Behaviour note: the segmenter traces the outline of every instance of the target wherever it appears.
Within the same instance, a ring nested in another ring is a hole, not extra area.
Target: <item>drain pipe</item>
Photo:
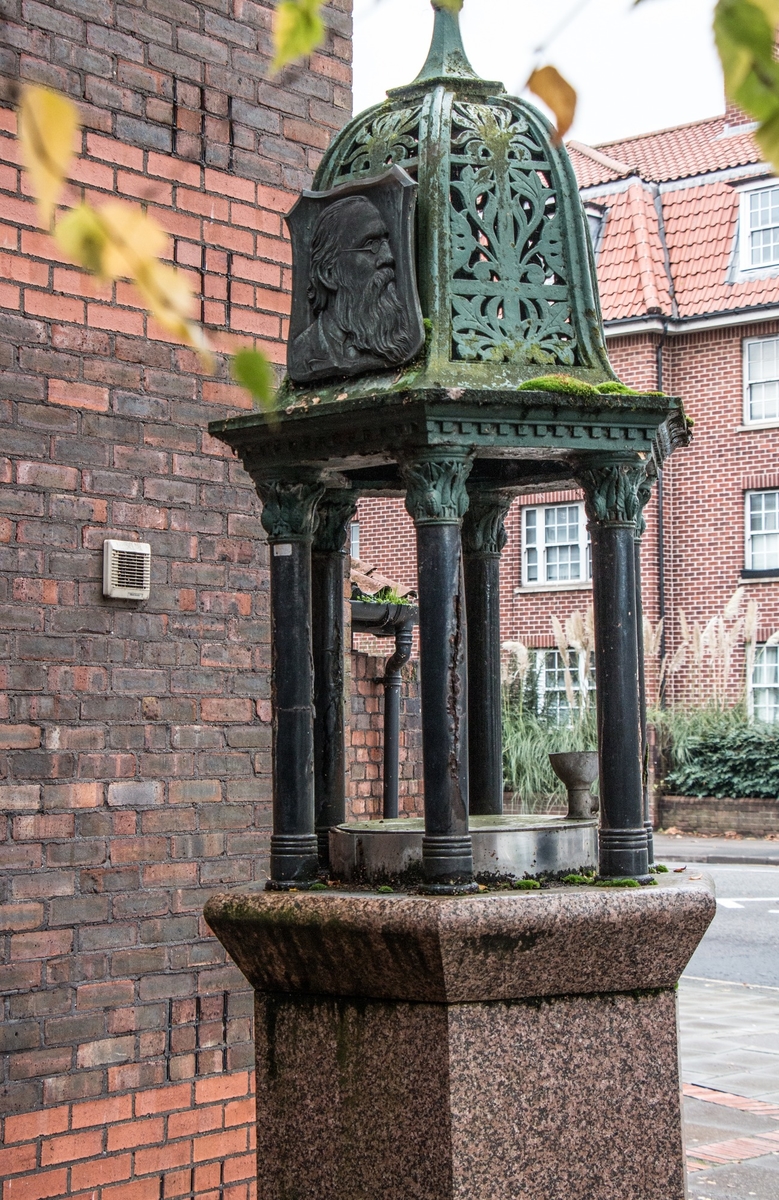
[[[384,675],[374,681],[383,684],[385,698],[383,732],[384,739],[382,815],[384,819],[397,817],[399,797],[399,749],[400,703],[402,684],[402,668],[411,656],[414,626],[418,621],[418,607],[409,605],[375,602],[360,597],[351,599],[351,622],[353,631],[370,633],[378,637],[395,637],[395,651],[385,664]]]
[[[384,760],[383,783],[383,818],[397,818],[399,799],[399,746],[400,706],[402,682],[402,667],[410,660],[413,640],[413,623],[405,623],[398,628],[395,635],[395,651],[385,664],[385,673],[381,680],[384,687]]]
[[[666,654],[666,611],[664,545],[664,500],[663,467],[659,465],[657,481],[657,551],[658,581],[658,606],[659,618],[662,622],[660,648],[660,660],[662,664]],[[667,321],[663,319],[661,336],[656,346],[656,387],[659,392],[663,392],[663,349],[667,339],[668,325]],[[659,703],[661,708],[665,707],[665,677],[659,691]]]

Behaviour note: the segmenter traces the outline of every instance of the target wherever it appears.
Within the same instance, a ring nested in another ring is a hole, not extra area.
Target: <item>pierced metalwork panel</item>
[[[381,174],[394,164],[402,167],[407,173],[416,179],[418,166],[419,124],[421,106],[405,107],[387,111],[385,104],[377,108],[366,122],[366,114],[348,126],[340,137],[337,152],[333,147],[324,160],[329,168],[326,174],[316,180],[317,189],[322,190],[343,183]]]
[[[576,361],[576,337],[572,324],[557,198],[551,183],[551,163],[524,117],[508,107],[454,101],[452,112],[450,184],[452,359],[573,366]]]

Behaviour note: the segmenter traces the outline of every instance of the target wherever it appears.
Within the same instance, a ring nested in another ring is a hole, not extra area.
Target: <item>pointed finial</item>
[[[432,5],[435,14],[432,40],[426,61],[413,83],[419,83],[443,77],[468,78],[478,78],[467,58],[463,44],[459,24],[459,12],[432,0]]]
[[[412,83],[403,88],[392,89],[387,93],[391,97],[400,96],[412,89],[418,89],[434,82],[452,81],[460,85],[476,84],[479,91],[503,92],[503,85],[494,81],[483,81],[473,69],[467,57],[462,40],[459,23],[459,11],[445,4],[440,0],[430,0],[435,14],[431,45],[424,65]]]

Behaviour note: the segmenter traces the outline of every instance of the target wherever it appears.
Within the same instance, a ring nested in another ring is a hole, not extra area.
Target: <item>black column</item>
[[[263,500],[262,523],[268,534],[271,548],[270,563],[273,730],[273,828],[271,844],[269,887],[299,886],[315,878],[318,869],[317,844],[314,826],[313,749],[313,694],[311,632],[311,546],[316,506],[325,488],[317,478],[295,476],[283,480],[261,481],[256,485]]]
[[[315,824],[320,867],[329,867],[329,829],[345,821],[344,661],[344,565],[347,531],[356,509],[357,498],[354,493],[338,490],[326,492],[317,508],[317,521],[312,550],[312,638],[314,677],[314,782]]]
[[[481,815],[501,814],[503,810],[503,784],[500,659],[500,554],[507,540],[503,521],[511,504],[511,496],[504,492],[472,486],[468,489],[469,505],[462,527],[466,605],[468,628],[469,813]]]
[[[406,506],[416,525],[417,539],[425,826],[423,845],[423,871],[428,890],[447,892],[474,888],[472,850],[468,824],[467,672],[465,608],[460,526],[468,501],[465,485],[471,464],[466,454],[454,448],[444,448],[439,452],[426,452],[400,464],[406,490]]]
[[[645,471],[642,462],[612,460],[585,466],[576,473],[584,489],[593,552],[593,592],[595,627],[596,689],[600,775],[601,816],[599,868],[602,877],[648,877],[648,860],[642,789],[638,645],[635,564],[635,525],[639,510],[638,490]]]
[[[655,476],[645,469],[644,478],[638,489],[639,511],[636,522],[635,553],[635,569],[639,694],[643,807],[643,815],[647,841],[648,862],[649,868],[654,866],[653,826],[650,817],[648,775],[647,702],[643,623],[642,587],[641,576],[641,540],[646,526],[643,511],[651,493],[651,487]]]

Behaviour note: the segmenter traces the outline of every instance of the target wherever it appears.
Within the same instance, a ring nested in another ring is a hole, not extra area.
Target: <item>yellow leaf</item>
[[[272,74],[288,63],[306,56],[324,40],[325,30],[320,14],[322,0],[281,0],[275,11],[273,36],[275,53],[271,68]]]
[[[143,264],[133,280],[149,311],[161,325],[198,351],[208,366],[212,363],[211,350],[202,327],[190,318],[194,307],[194,298],[186,278],[172,267],[152,259]]]
[[[102,278],[107,278],[103,266],[107,242],[107,232],[96,211],[88,204],[82,204],[67,213],[56,223],[53,234],[58,245],[73,262]]]
[[[435,0],[434,7],[446,9],[458,13],[462,8],[463,4],[463,0]]]
[[[26,85],[23,90],[19,113],[19,137],[24,165],[27,170],[40,210],[43,225],[48,228],[74,152],[74,141],[79,125],[78,113],[74,103],[58,93],[43,87]]]
[[[555,140],[559,142],[565,135],[573,123],[576,107],[577,95],[574,89],[553,66],[546,66],[533,71],[526,85],[554,113],[556,124]]]
[[[116,201],[110,201],[97,210],[108,235],[109,242],[104,258],[104,273],[107,278],[135,278],[144,264],[154,261],[165,247],[167,236],[157,223],[138,207]]]

